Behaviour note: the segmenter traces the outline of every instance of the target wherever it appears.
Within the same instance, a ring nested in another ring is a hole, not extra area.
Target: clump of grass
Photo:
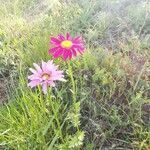
[[[96,51],[95,60],[92,52],[91,56],[94,63],[92,68],[90,60],[90,56],[86,57],[86,65],[89,66],[88,71],[86,74],[86,78],[87,82],[82,89],[81,96],[83,100],[83,109],[81,109],[82,114],[83,128],[86,132],[86,140],[96,149],[101,149],[113,146],[114,148],[123,147],[134,148],[138,148],[149,149],[149,133],[148,120],[147,116],[149,111],[144,105],[149,106],[149,96],[148,92],[147,79],[143,78],[142,77],[147,69],[147,63],[145,60],[145,65],[140,69],[138,74],[131,74],[131,72],[127,72],[122,66],[122,60],[126,62],[128,61],[126,68],[130,68],[131,61],[127,55],[123,59],[122,53],[113,54],[100,49]],[[139,132],[138,127],[141,127]],[[86,98],[83,97],[86,95]]]
[[[75,104],[76,108],[74,112],[74,108],[70,107],[69,101],[65,101],[59,93],[59,98],[57,94],[52,94],[56,91],[49,91],[47,95],[43,95],[40,87],[32,91],[26,87],[26,82],[24,78],[20,78],[20,85],[19,83],[18,88],[15,92],[13,98],[10,103],[5,105],[1,107],[0,116],[1,120],[0,129],[0,140],[2,148],[21,149],[57,149],[65,147],[66,149],[75,148],[79,147],[82,143],[84,136],[84,132],[83,132],[75,127],[80,125],[79,117],[80,115],[79,110],[80,112],[80,104],[79,102]],[[72,118],[76,118],[75,120]]]

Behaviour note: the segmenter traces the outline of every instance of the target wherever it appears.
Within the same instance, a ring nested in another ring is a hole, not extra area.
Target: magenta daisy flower
[[[34,64],[35,69],[30,68],[30,70],[33,74],[29,76],[28,75],[28,79],[31,81],[28,83],[28,87],[29,86],[32,88],[36,86],[41,85],[42,87],[42,89],[45,95],[47,93],[47,89],[49,86],[54,87],[55,85],[55,81],[59,80],[60,81],[65,81],[64,78],[63,71],[58,70],[58,66],[55,66],[53,63],[53,61],[50,61],[46,62],[42,61],[41,67],[37,64],[34,63],[33,66]]]
[[[73,59],[71,58],[77,56],[77,52],[78,53],[82,54],[84,51],[84,45],[81,37],[80,36],[78,37],[72,38],[69,33],[67,33],[65,38],[63,35],[58,35],[58,37],[57,38],[53,37],[51,37],[51,44],[54,46],[49,50],[49,54],[52,54],[54,58],[62,57],[64,60],[71,59]]]

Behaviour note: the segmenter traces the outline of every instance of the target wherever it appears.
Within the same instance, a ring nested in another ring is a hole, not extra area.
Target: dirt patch
[[[150,59],[149,56],[141,55],[134,52],[131,52],[129,55],[128,60],[127,62],[127,58],[123,56],[122,57],[121,62],[121,66],[125,72],[128,77],[131,78],[139,76],[141,72],[141,79],[144,80],[149,81],[150,79],[149,72],[150,74],[148,67],[147,68],[147,63],[148,63]]]

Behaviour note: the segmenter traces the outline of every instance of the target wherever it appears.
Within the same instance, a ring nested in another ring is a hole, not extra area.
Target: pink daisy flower
[[[54,46],[49,50],[49,54],[52,54],[54,58],[57,58],[61,56],[64,60],[71,59],[73,59],[71,58],[77,56],[77,52],[78,53],[82,54],[84,51],[84,45],[81,37],[80,36],[78,37],[72,38],[69,33],[67,33],[65,38],[63,35],[58,35],[58,37],[57,38],[53,37],[51,37],[51,44]]]
[[[55,85],[55,81],[59,80],[60,81],[65,81],[64,78],[63,71],[58,70],[58,66],[55,66],[53,63],[53,61],[50,61],[46,62],[42,61],[41,67],[37,64],[34,63],[33,66],[34,64],[35,69],[30,68],[29,70],[32,72],[32,75],[28,76],[28,79],[31,81],[28,83],[28,87],[29,86],[32,88],[36,86],[41,85],[42,87],[42,89],[45,95],[47,93],[47,89],[49,86],[54,87]]]

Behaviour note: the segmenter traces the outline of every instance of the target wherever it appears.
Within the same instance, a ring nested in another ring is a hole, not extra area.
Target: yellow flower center
[[[44,80],[48,80],[50,77],[50,75],[46,73],[45,72],[42,76],[43,81]]]
[[[71,48],[73,44],[72,41],[66,40],[62,42],[61,41],[61,46],[64,48]]]

